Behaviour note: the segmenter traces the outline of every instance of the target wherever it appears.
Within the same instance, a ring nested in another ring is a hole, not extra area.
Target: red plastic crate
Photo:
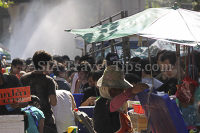
[[[134,112],[140,114],[144,114],[145,113],[144,110],[140,104],[133,104]]]

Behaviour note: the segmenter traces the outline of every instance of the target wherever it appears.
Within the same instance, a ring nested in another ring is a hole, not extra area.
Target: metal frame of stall
[[[104,47],[104,43],[103,41],[101,42],[97,42],[102,44],[100,49],[95,51],[95,48],[97,43],[92,43],[91,42],[92,46],[92,52],[88,54],[91,55],[92,55],[93,59],[95,57],[95,53],[99,52],[100,50],[101,52],[101,57],[104,58],[105,49],[110,48],[111,48],[111,52],[115,52],[114,50],[114,46],[118,44],[122,43],[122,47],[124,62],[127,62],[130,58],[130,41],[129,37],[122,37],[122,41],[118,42],[116,42],[116,44],[114,39],[110,40],[111,44],[110,46]],[[122,11],[114,15],[102,20],[99,22],[95,24],[90,27],[91,28],[101,25],[102,25],[102,23],[106,21],[113,22],[113,18],[118,16],[121,15],[121,19],[127,17],[128,17],[128,11]],[[91,43],[89,43],[84,42],[85,54],[87,53],[87,46]]]

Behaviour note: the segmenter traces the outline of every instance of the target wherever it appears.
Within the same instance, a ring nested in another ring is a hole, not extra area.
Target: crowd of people
[[[56,55],[51,55],[45,51],[36,51],[32,57],[25,60],[18,58],[13,59],[11,65],[3,60],[1,61],[0,88],[2,89],[26,86],[30,86],[31,96],[31,100],[27,103],[15,103],[8,105],[4,105],[0,106],[0,115],[15,114],[27,114],[25,118],[25,130],[29,133],[62,133],[66,131],[69,126],[75,126],[76,122],[74,116],[73,111],[76,107],[76,103],[72,94],[80,93],[84,94],[79,106],[95,106],[93,122],[94,122],[94,130],[99,133],[126,132],[131,132],[131,127],[126,116],[127,108],[126,102],[129,100],[138,100],[137,93],[138,93],[153,86],[158,91],[164,92],[170,95],[175,95],[178,75],[178,65],[175,52],[163,50],[158,52],[156,57],[143,58],[135,57],[131,58],[125,65],[116,53],[108,53],[105,59],[100,58],[96,61],[90,55],[76,56],[72,61],[67,54],[62,56]],[[181,66],[181,70],[180,70],[182,77],[189,76],[195,77],[197,82],[200,75],[200,64],[199,60],[200,56],[200,52],[194,50],[195,63],[190,63],[194,65],[185,66],[184,59],[188,56],[182,57]],[[195,69],[195,73],[190,72],[187,76],[186,69],[188,66],[191,70]],[[192,56],[187,58],[192,61]]]

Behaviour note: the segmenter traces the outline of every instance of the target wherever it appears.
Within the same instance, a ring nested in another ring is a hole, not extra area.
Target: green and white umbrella
[[[0,53],[2,53],[2,57],[4,54],[6,56],[6,60],[11,60],[11,55],[6,51],[2,48],[0,46]]]
[[[114,22],[106,24],[92,28],[83,29],[79,29],[65,30],[71,33],[81,36],[87,43],[98,42],[128,36],[137,35],[149,38],[165,41],[177,44],[180,44],[194,46],[200,43],[200,13],[198,12],[183,9],[176,7],[167,7],[163,8],[150,8],[145,10],[141,12],[126,18],[118,20]]]

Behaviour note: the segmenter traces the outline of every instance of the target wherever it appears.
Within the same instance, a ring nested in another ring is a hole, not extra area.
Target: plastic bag
[[[198,83],[197,82],[193,80],[188,77],[186,77],[185,79],[184,77],[183,83],[178,85],[177,86],[177,90],[176,94],[175,94],[178,99],[183,103],[193,103],[194,101],[194,93],[197,87],[198,87]]]

